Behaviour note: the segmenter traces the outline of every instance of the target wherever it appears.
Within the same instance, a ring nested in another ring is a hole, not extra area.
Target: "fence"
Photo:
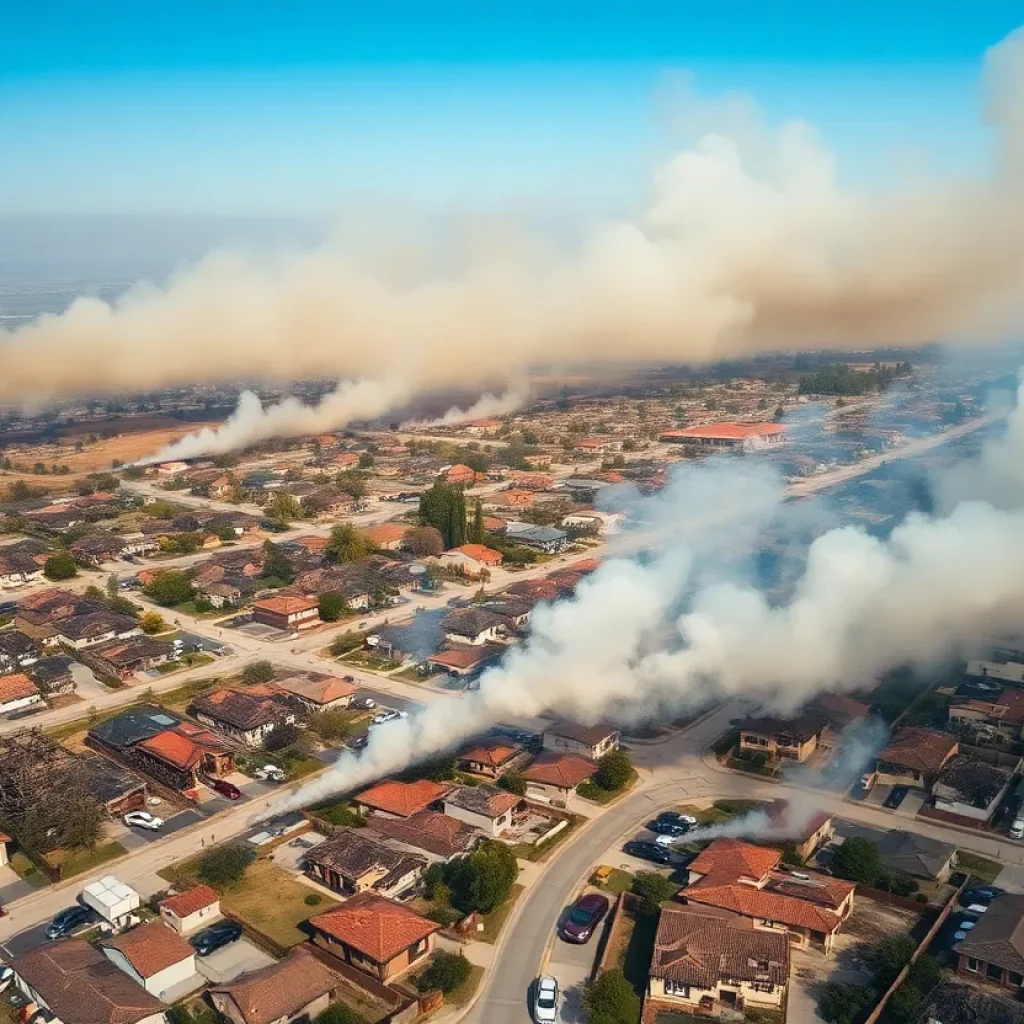
[[[940,912],[924,937],[911,956],[909,963],[902,969],[866,1020],[864,1024],[877,1024],[889,1001],[906,979],[912,966],[923,954],[951,913],[958,900],[961,893],[969,881],[968,877],[951,896]],[[858,886],[858,893],[862,892]]]

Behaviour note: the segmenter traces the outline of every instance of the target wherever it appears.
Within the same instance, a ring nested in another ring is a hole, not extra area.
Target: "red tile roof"
[[[667,431],[661,434],[661,438],[679,438],[740,440],[762,436],[776,436],[785,432],[786,427],[781,424],[763,423],[720,423],[696,426],[683,429]]]
[[[448,786],[426,780],[420,780],[411,783],[389,780],[385,780],[356,795],[353,802],[403,817],[407,817],[419,811],[427,809],[429,805],[447,794],[451,790]]]
[[[159,902],[159,907],[167,909],[179,918],[186,917],[218,902],[220,897],[215,890],[206,885],[198,885],[182,893],[168,897]]]
[[[501,564],[503,555],[500,552],[481,544],[469,543],[450,550],[461,553],[475,560],[483,563],[487,565],[497,565]]]
[[[958,742],[956,738],[947,733],[925,728],[905,727],[897,731],[888,746],[877,755],[878,761],[893,764],[928,774],[937,773],[945,762],[957,750]]]
[[[0,703],[26,698],[39,693],[38,687],[25,675],[21,673],[0,676]]]
[[[120,951],[142,978],[150,978],[169,967],[188,959],[196,954],[194,948],[175,931],[160,921],[150,921],[115,937],[103,941],[102,946]]]
[[[522,774],[526,780],[567,789],[574,788],[591,777],[597,770],[596,764],[588,759],[572,754],[543,755],[533,762]]]
[[[495,768],[499,767],[518,753],[522,748],[502,744],[479,745],[460,755],[460,761],[472,762]]]
[[[404,951],[439,930],[439,925],[421,916],[407,907],[370,892],[362,892],[352,897],[340,906],[311,918],[309,922],[316,929],[373,959],[377,963],[387,963]]]
[[[692,887],[683,892],[687,901],[721,908],[750,917],[801,927],[828,934],[838,929],[842,921],[837,915],[804,900],[760,889],[741,883],[710,886],[706,888]]]
[[[777,865],[781,857],[779,850],[768,849],[733,839],[721,838],[712,841],[688,866],[688,871],[704,875],[723,875],[728,873],[732,880],[744,877],[758,880]]]
[[[318,601],[305,598],[285,596],[276,596],[254,602],[253,608],[257,610],[265,610],[276,614],[289,615],[318,608]]]

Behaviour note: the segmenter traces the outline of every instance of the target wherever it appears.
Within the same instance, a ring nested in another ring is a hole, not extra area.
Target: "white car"
[[[127,813],[123,816],[123,821],[126,826],[133,827],[137,827],[154,831],[160,829],[164,824],[164,820],[145,811],[135,811]]]
[[[274,765],[267,764],[258,769],[254,772],[254,776],[259,779],[280,783],[284,781],[286,777],[285,772],[280,768]]]
[[[393,709],[384,709],[372,717],[372,724],[377,725],[396,720],[407,718],[409,713]]]
[[[668,835],[660,835],[655,838],[655,843],[660,846],[670,848],[674,847],[676,843],[681,837]]]
[[[1009,831],[1009,837],[1013,839],[1024,839],[1024,818],[1018,818],[1013,821]]]
[[[559,992],[557,980],[553,977],[545,976],[539,979],[536,985],[534,1001],[534,1020],[539,1024],[553,1024],[557,1019],[558,1012]]]

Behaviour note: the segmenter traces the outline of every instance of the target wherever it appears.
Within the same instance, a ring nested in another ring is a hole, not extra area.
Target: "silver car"
[[[539,1024],[554,1024],[557,1020],[558,1013],[559,993],[557,980],[550,976],[544,976],[539,979],[536,985],[533,1010],[534,1020]]]

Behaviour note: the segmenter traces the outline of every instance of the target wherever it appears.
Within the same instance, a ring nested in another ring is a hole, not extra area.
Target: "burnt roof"
[[[964,940],[952,947],[957,953],[997,965],[1020,974],[1024,974],[1024,895],[1003,894],[991,901],[987,910]]]
[[[119,800],[132,793],[145,788],[146,782],[141,777],[113,762],[98,756],[91,756],[82,758],[86,771],[86,785],[89,791],[96,800],[104,805]]]
[[[112,718],[90,727],[89,734],[106,745],[117,748],[130,747],[165,730],[182,722],[179,717],[161,707],[153,705],[142,705],[130,709]]]
[[[604,725],[587,726],[567,720],[560,720],[545,729],[545,733],[579,742],[591,746],[597,746],[609,736],[617,734],[618,730]]]
[[[782,736],[794,738],[803,743],[816,736],[830,723],[824,715],[812,713],[806,713],[793,718],[784,718],[772,716],[745,718],[739,726],[740,733],[750,733],[763,736]]]
[[[346,828],[340,830],[327,840],[319,844],[307,853],[306,860],[332,869],[348,877],[357,878],[375,869],[391,873],[404,865],[407,872],[417,866],[426,867],[425,861],[393,848],[356,830]]]

